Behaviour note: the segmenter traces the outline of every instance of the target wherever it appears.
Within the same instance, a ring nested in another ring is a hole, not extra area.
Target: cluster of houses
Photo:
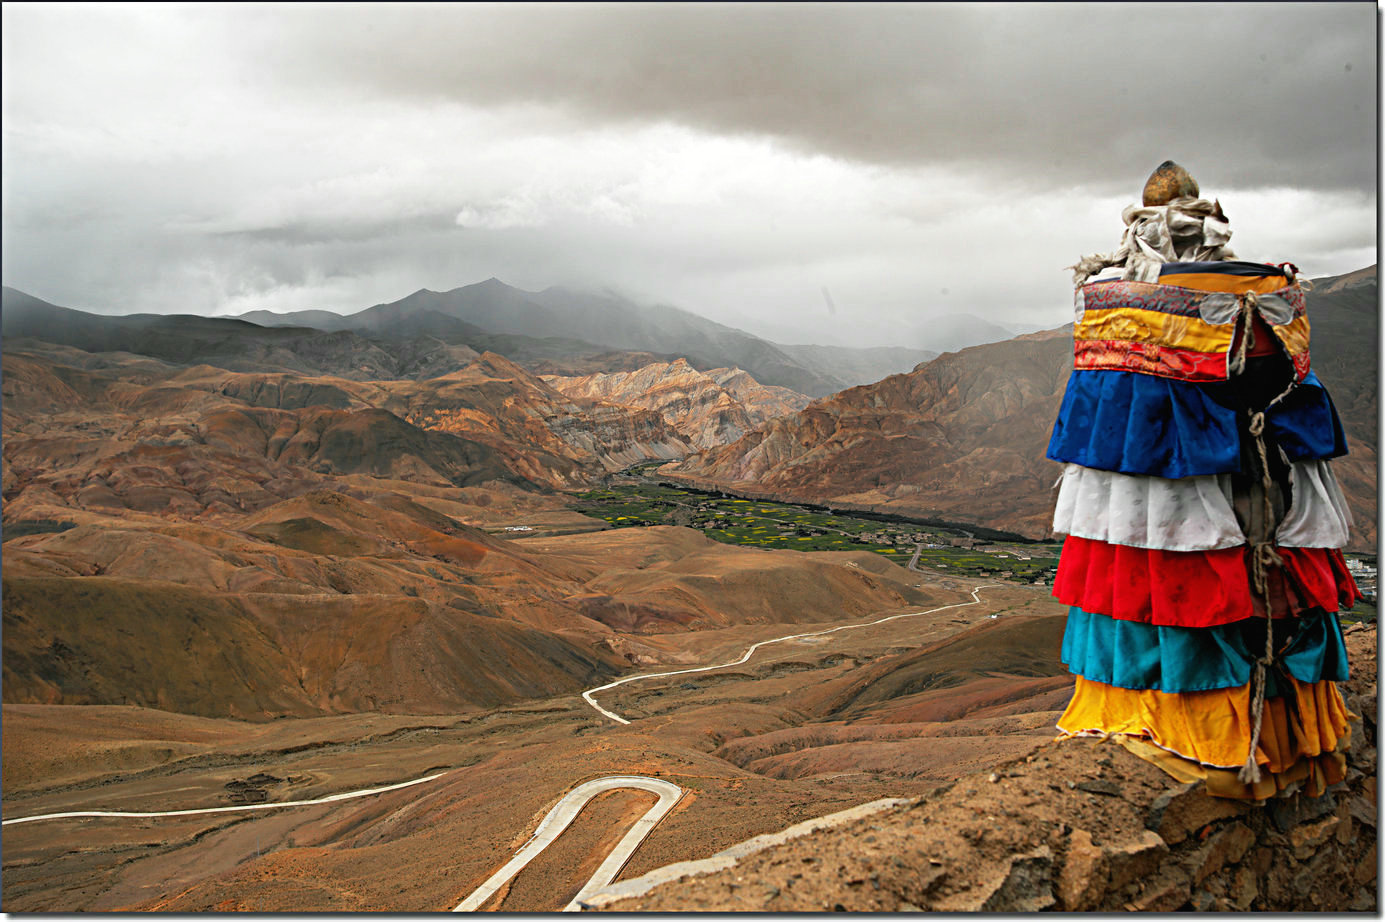
[[[1376,606],[1377,576],[1377,569],[1375,565],[1358,558],[1349,558],[1346,562],[1349,570],[1366,601]]]

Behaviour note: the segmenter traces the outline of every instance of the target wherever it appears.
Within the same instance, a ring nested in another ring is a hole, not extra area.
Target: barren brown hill
[[[1059,467],[1043,459],[1044,447],[1070,368],[1070,339],[1064,330],[949,353],[906,375],[897,375],[817,401],[795,416],[778,419],[732,444],[662,469],[664,474],[702,484],[761,491],[809,502],[839,501],[908,514],[927,515],[1040,537],[1048,530],[1052,485]]]
[[[801,501],[855,504],[881,511],[977,524],[1040,539],[1048,533],[1059,466],[1045,459],[1045,450],[1072,362],[1068,327],[946,354],[904,375],[897,375],[820,400],[794,416],[777,419],[731,444],[662,468],[662,473],[698,485]],[[1307,300],[1314,331],[1315,368],[1335,399],[1348,436],[1350,455],[1334,463],[1355,515],[1353,548],[1371,550],[1376,544],[1377,482],[1376,269],[1318,281]]]
[[[861,617],[874,610],[903,607],[928,598],[916,590],[912,574],[867,552],[801,554],[793,551],[775,552],[720,544],[687,527],[656,526],[639,529],[618,529],[598,534],[518,540],[514,543],[528,552],[568,561],[582,581],[581,591],[566,599],[585,615],[622,633],[646,635],[688,630],[706,631],[736,624],[812,623]]]
[[[599,470],[616,470],[642,460],[683,457],[690,449],[686,440],[654,412],[647,409],[618,407],[582,397],[570,398],[503,356],[486,352],[466,368],[444,377],[416,382],[382,382],[371,402],[394,412],[422,428],[453,433],[490,444],[501,450],[507,447],[548,452]],[[578,481],[570,480],[565,486],[578,486]]]
[[[787,388],[773,385],[763,385],[747,372],[739,368],[720,368],[711,370],[706,373],[744,405],[749,415],[758,426],[763,422],[801,410],[811,402],[809,397]]]
[[[1072,693],[1073,679],[1057,659],[1064,618],[1056,606],[1036,602],[1035,610],[1048,613],[983,621],[955,636],[882,657],[823,682],[807,683],[794,697],[803,720],[792,727],[748,734],[725,742],[715,753],[752,772],[782,779],[819,777],[844,772],[869,772],[883,776],[944,781],[1005,756],[1026,751],[1040,740],[1054,735],[1053,725]]]
[[[118,354],[96,355],[60,347],[4,354],[4,489],[7,522],[46,516],[25,510],[51,501],[83,507],[192,515],[254,509],[320,485],[323,477],[361,474],[426,484],[462,486],[503,483],[534,490],[586,485],[595,474],[646,459],[679,457],[688,445],[654,413],[569,399],[499,356],[489,356],[450,376],[426,381],[364,382],[273,373],[236,373],[206,365],[184,368]]]
[[[507,544],[401,498],[379,506],[326,490],[289,499],[223,528],[157,519],[91,522],[54,533],[11,539],[5,545],[5,699],[14,702],[127,703],[204,715],[250,718],[355,711],[434,713],[552,695],[610,673],[619,660],[583,639],[582,618],[565,618],[562,603],[535,598],[535,589],[554,578],[544,568]],[[525,599],[535,622],[561,620],[574,636],[567,637],[506,613]]]
[[[973,715],[996,716],[1013,700],[1027,700],[1058,689],[1064,692],[1058,706],[1065,705],[1074,681],[1060,661],[1060,644],[1066,620],[1063,614],[989,621],[959,637],[887,658],[845,681],[827,685],[805,700],[805,707],[838,719],[860,719],[890,723],[956,721]],[[1006,688],[1001,697],[992,690],[993,684]]]
[[[210,593],[154,581],[72,577],[5,580],[5,699],[16,702],[71,704],[131,704],[193,714],[251,719],[344,712],[433,713],[487,706],[570,691],[612,672],[614,664],[551,633],[418,600],[387,596],[340,598]]]
[[[625,410],[590,400],[568,398],[522,367],[495,353],[483,353],[461,369],[434,379],[361,382],[342,379],[233,374],[204,366],[177,376],[178,386],[208,390],[258,407],[303,408],[314,406],[373,408],[389,412],[421,429],[447,433],[486,445],[506,460],[507,467],[533,481],[559,487],[584,483],[582,468],[599,471],[621,468],[641,460],[681,457],[689,451],[688,443],[653,413],[638,408]]]
[[[726,444],[768,420],[801,410],[810,402],[808,397],[780,387],[764,387],[742,369],[724,368],[702,372],[694,369],[685,359],[653,364],[635,370],[593,374],[581,377],[545,376],[544,380],[568,396],[589,398],[623,406],[655,410],[696,448],[704,449]]]

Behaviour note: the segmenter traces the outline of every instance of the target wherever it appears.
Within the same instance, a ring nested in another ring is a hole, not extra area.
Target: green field
[[[619,485],[578,494],[574,509],[616,527],[679,525],[697,528],[716,541],[744,546],[803,551],[864,551],[876,553],[904,566],[911,560],[917,543],[942,545],[968,536],[960,528],[930,527],[901,522],[886,522],[812,510],[791,504],[716,496],[655,484]],[[998,575],[1009,570],[1012,579],[1029,582],[1051,577],[1058,560],[1058,544],[1026,544],[985,552],[975,548],[945,546],[922,549],[919,566],[964,575]]]
[[[968,536],[963,528],[931,527],[903,522],[887,522],[817,511],[792,504],[718,496],[656,484],[647,483],[616,486],[577,494],[575,510],[618,527],[677,525],[697,528],[716,541],[743,546],[800,551],[864,551],[879,554],[903,566],[909,563],[917,544],[946,546],[922,547],[918,565],[923,571],[931,569],[961,576],[993,576],[1031,583],[1052,582],[1062,543],[993,543],[982,549],[946,545]],[[1376,605],[1362,600],[1339,617],[1345,621],[1376,620]],[[1349,554],[1376,567],[1376,555]]]

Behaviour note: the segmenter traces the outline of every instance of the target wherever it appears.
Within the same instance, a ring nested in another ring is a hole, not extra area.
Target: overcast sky
[[[1056,327],[1072,318],[1069,264],[1084,253],[1112,250],[1148,172],[1167,157],[1182,163],[1227,211],[1240,258],[1295,262],[1311,277],[1355,270],[1376,261],[1377,6],[1346,4],[503,5],[260,6],[4,4],[3,15],[3,282],[60,305],[107,313],[324,309],[348,313],[425,288],[445,290],[494,277],[529,291],[556,285],[614,289],[644,303],[668,303],[782,342],[927,346],[931,318],[966,312],[1019,328]]]

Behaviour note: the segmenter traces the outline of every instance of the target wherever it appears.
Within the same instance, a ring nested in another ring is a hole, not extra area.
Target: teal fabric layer
[[[1255,618],[1213,628],[1185,628],[1119,620],[1071,606],[1060,656],[1071,672],[1090,680],[1123,688],[1174,693],[1238,687],[1251,681],[1253,666],[1265,643],[1266,621]],[[1275,621],[1275,648],[1285,672],[1302,682],[1341,681],[1348,679],[1347,656],[1337,618],[1323,611],[1297,618]],[[1279,695],[1279,688],[1269,687],[1268,695]]]

